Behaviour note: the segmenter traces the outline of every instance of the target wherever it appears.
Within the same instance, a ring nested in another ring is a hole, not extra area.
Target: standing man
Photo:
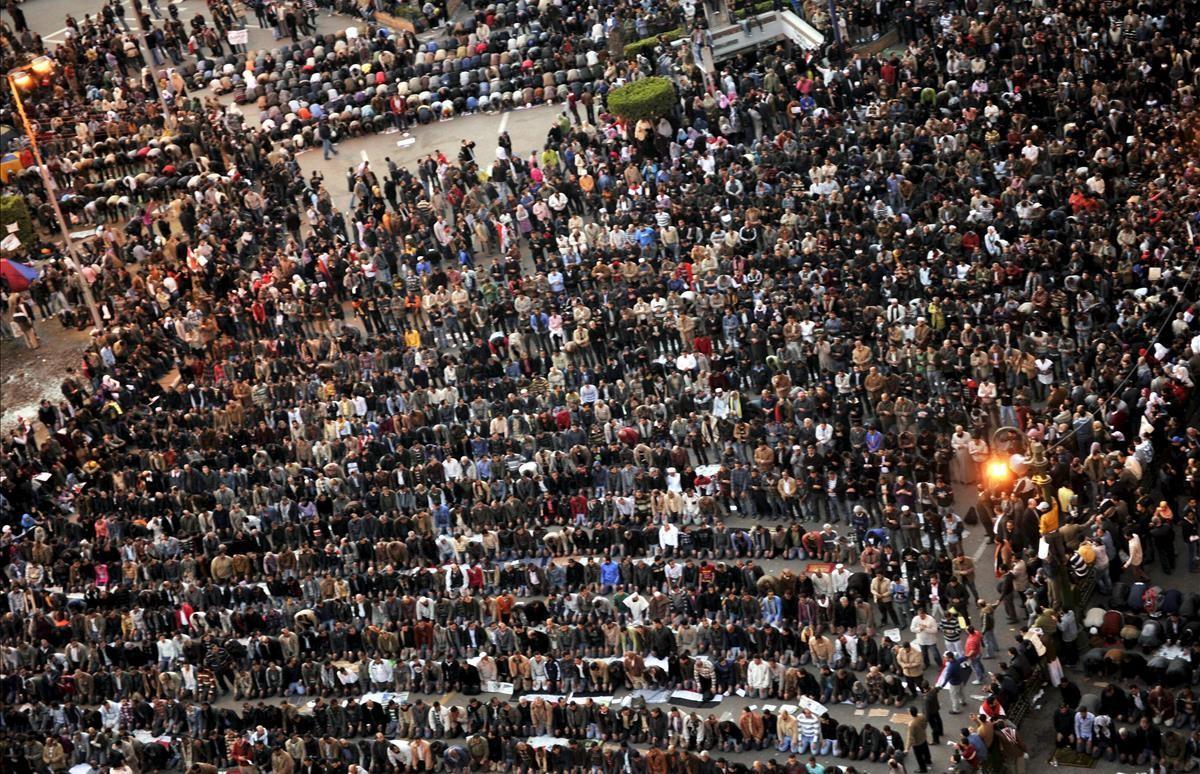
[[[1015,624],[1019,622],[1019,618],[1015,605],[1015,579],[1012,570],[1008,570],[1001,579],[997,582],[997,590],[1006,612],[1007,623],[1011,624]]]
[[[924,608],[920,608],[916,617],[910,623],[910,631],[914,634],[916,643],[924,655],[926,667],[938,664],[937,647],[937,637],[940,630],[939,623],[925,612]]]
[[[982,599],[977,599],[977,604],[980,610],[980,628],[983,640],[983,659],[992,658],[999,649],[995,633],[995,609],[998,603],[989,603]]]
[[[932,743],[937,746],[945,732],[940,712],[940,700],[938,694],[938,690],[935,686],[926,684],[924,695],[924,715],[929,725],[929,732],[932,736]]]
[[[906,747],[912,751],[918,766],[918,774],[924,774],[929,771],[932,762],[928,739],[929,723],[925,716],[919,713],[916,706],[910,706],[909,710],[912,719],[909,724],[906,739]]]
[[[950,714],[958,714],[961,710],[964,703],[963,689],[969,670],[966,664],[967,660],[965,657],[957,657],[952,651],[947,650],[944,655],[943,665],[935,684],[936,688],[946,687],[950,693],[951,701]]]

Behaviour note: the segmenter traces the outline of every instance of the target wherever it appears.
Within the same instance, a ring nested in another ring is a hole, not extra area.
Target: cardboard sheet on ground
[[[558,746],[569,747],[570,739],[554,737],[542,735],[544,736],[530,737],[527,741],[530,746],[536,748],[546,748]]]
[[[559,694],[537,693],[528,693],[522,694],[521,698],[532,702],[538,699],[541,699],[549,703],[556,703],[561,699],[566,698],[566,695]]]
[[[655,667],[665,670],[669,670],[669,663],[664,659],[653,657],[648,657],[644,659],[645,666],[648,668]]]
[[[870,709],[868,713],[869,717],[888,717],[890,713],[889,709],[876,708],[874,709]]]
[[[724,697],[719,694],[705,701],[703,695],[697,692],[684,690],[677,690],[672,692],[669,699],[670,703],[694,708],[715,706],[721,702]]]
[[[363,704],[368,701],[372,701],[385,706],[391,702],[403,703],[408,700],[408,692],[399,693],[391,692],[371,692],[363,695],[358,699],[358,704]]]
[[[629,697],[640,697],[644,699],[647,704],[656,704],[665,703],[670,699],[671,691],[667,690],[641,689],[632,692]]]
[[[1181,659],[1190,662],[1191,658],[1190,652],[1186,649],[1180,646],[1174,645],[1162,645],[1153,655],[1153,657],[1161,657],[1169,660],[1176,659]]]
[[[89,764],[83,763],[72,766],[69,770],[69,774],[91,774],[96,770]]]
[[[514,691],[514,684],[509,682],[489,681],[485,681],[481,687],[483,692],[492,693],[496,693],[511,696]]]
[[[582,695],[572,694],[567,700],[569,704],[574,704],[581,705],[586,704],[589,700],[598,706],[608,706],[613,703],[614,697],[610,695],[603,695],[591,696],[586,694]]]
[[[168,735],[155,736],[148,731],[138,730],[133,732],[134,738],[144,745],[154,743],[170,744],[173,738],[172,736]]]
[[[883,631],[883,636],[897,643],[901,643],[901,634],[899,628],[891,628]]]
[[[801,709],[807,709],[816,715],[823,715],[827,713],[827,708],[820,703],[806,696],[801,696],[798,700]]]

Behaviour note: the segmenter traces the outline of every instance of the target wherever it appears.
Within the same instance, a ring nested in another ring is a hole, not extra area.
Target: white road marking
[[[510,116],[511,116],[511,111],[505,111],[502,115],[502,117],[498,127],[498,134],[502,133],[506,130]]]
[[[977,563],[985,552],[987,548],[988,544],[985,537],[983,541],[973,554],[973,562]]]

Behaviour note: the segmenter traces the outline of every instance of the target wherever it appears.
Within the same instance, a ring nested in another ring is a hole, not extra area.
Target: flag
[[[33,281],[40,277],[40,271],[35,267],[10,259],[0,259],[0,274],[9,290],[16,292],[27,290]]]

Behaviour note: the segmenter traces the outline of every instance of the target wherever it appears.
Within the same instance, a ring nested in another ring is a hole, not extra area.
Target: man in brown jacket
[[[291,755],[282,748],[278,748],[271,754],[271,769],[274,774],[292,774],[294,770],[294,761]]]
[[[233,560],[228,556],[226,547],[222,545],[217,556],[212,559],[210,565],[210,574],[213,580],[218,583],[226,583],[232,579],[234,573]]]
[[[635,690],[645,688],[644,674],[645,670],[645,663],[643,657],[639,654],[632,651],[628,651],[623,658],[625,674],[629,683]]]
[[[764,748],[764,726],[762,716],[746,707],[739,718],[738,725],[743,734],[743,743],[748,750],[759,750]]]
[[[910,706],[910,714],[912,719],[909,724],[906,739],[906,747],[911,750],[918,765],[918,772],[923,773],[928,771],[932,763],[928,739],[928,723],[926,717],[918,712],[916,706]]]
[[[924,668],[922,653],[909,642],[904,642],[896,652],[895,658],[902,671],[903,675],[910,681],[920,681]]]

